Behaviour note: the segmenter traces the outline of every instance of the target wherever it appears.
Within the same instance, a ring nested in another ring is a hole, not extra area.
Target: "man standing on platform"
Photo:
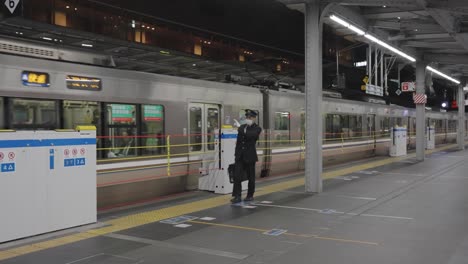
[[[245,117],[246,115],[246,124],[239,126],[235,152],[235,173],[232,197],[233,195],[232,203],[238,203],[242,201],[241,198],[243,175],[248,181],[248,192],[244,201],[248,202],[253,201],[253,198],[255,190],[255,165],[258,160],[256,145],[257,141],[262,130],[262,128],[256,124],[257,114],[255,111],[250,110],[246,110]]]

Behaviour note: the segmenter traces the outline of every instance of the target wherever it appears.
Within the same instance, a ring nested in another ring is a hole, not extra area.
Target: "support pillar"
[[[458,122],[457,137],[458,149],[460,150],[464,150],[465,146],[465,99],[463,87],[464,82],[458,86],[458,100],[457,104],[458,106]]]
[[[416,157],[418,161],[423,161],[425,158],[425,139],[426,141],[425,134],[426,127],[425,116],[425,104],[417,104],[416,107]],[[416,94],[425,94],[425,81],[426,65],[423,60],[418,60],[416,63]]]
[[[322,191],[322,123],[322,27],[320,19],[320,0],[310,0],[305,5],[305,16],[306,54],[305,61],[306,69],[305,73],[306,77],[306,85],[305,89],[306,97],[306,145],[305,168],[305,191],[311,193],[318,193]]]

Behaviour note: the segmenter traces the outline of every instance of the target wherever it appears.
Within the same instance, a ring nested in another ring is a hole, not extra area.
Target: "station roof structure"
[[[464,0],[321,0],[322,5],[331,4],[330,12],[347,19],[352,24],[360,27],[367,32],[374,34],[387,43],[415,56],[423,56],[424,61],[443,72],[460,79],[468,76],[468,1]],[[338,34],[348,38],[366,41],[363,37],[358,37],[356,33],[334,22],[327,16],[323,22],[335,28]],[[307,0],[278,0],[293,9],[304,11],[303,3]]]
[[[188,53],[117,39],[96,34],[48,24],[30,20],[20,17],[11,17],[0,21],[0,36],[5,37],[10,40],[20,40],[42,45],[47,45],[111,56],[112,60],[111,66],[120,69],[133,70],[213,81],[224,81],[226,75],[233,75],[241,78],[240,84],[248,84],[260,80],[270,79],[290,83],[300,87],[304,84],[304,76],[302,72],[293,74],[285,73],[273,73],[261,63],[249,62],[217,61]],[[92,43],[92,50],[82,46],[87,43]],[[44,41],[44,39],[59,40],[58,43]]]

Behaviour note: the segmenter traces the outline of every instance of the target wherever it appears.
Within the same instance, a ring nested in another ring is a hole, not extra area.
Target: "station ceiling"
[[[320,0],[323,5],[332,4],[330,11],[336,13],[378,36],[383,40],[411,54],[423,56],[426,62],[434,65],[440,70],[460,78],[468,76],[468,0]],[[358,39],[355,33],[333,22],[326,16],[324,22],[335,28],[339,34],[348,38]],[[304,0],[278,0],[291,8],[304,11]]]

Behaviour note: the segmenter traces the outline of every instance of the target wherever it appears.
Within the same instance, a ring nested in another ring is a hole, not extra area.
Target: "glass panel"
[[[190,115],[190,144],[195,144],[190,146],[190,150],[193,151],[201,151],[202,149],[202,108],[199,106],[191,106],[189,115]]]
[[[75,129],[79,125],[91,125],[96,126],[98,135],[99,137],[100,129],[100,112],[99,103],[95,102],[81,101],[69,101],[65,100],[63,103],[63,122],[64,120],[63,128],[68,129]]]
[[[214,150],[215,146],[214,145],[214,140],[215,136],[214,134],[217,129],[219,130],[219,124],[218,126],[219,120],[219,109],[217,108],[208,108],[207,111],[207,149],[210,150]]]
[[[40,130],[57,129],[58,127],[57,116],[57,106],[56,101],[40,100],[16,99],[11,99],[12,110],[11,123],[13,129],[36,129]]]
[[[164,107],[161,105],[142,105],[142,145],[146,148],[143,148],[143,155],[157,155],[165,153],[165,149],[164,147],[165,143],[164,118]]]
[[[6,128],[5,127],[4,118],[5,114],[4,103],[3,101],[5,100],[1,97],[0,98],[0,129]]]
[[[109,104],[107,107],[107,112],[109,120],[108,124],[111,125],[135,125],[136,115],[136,107],[135,105],[123,104]]]
[[[136,105],[124,104],[108,104],[106,106],[108,130],[107,131],[107,136],[106,148],[110,148],[107,153],[107,157],[111,158],[118,157],[137,156],[137,151],[136,147],[137,143],[136,137],[137,133],[136,124]]]
[[[273,139],[279,144],[285,144],[289,143],[290,135],[290,113],[288,112],[275,112],[274,121],[275,122],[274,127],[275,138]]]

